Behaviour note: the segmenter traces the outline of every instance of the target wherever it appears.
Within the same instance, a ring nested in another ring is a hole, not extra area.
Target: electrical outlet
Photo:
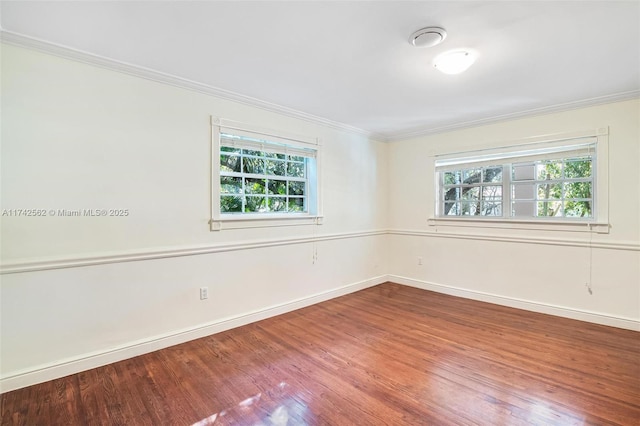
[[[423,257],[418,257],[417,260],[418,265],[423,265]]]
[[[200,299],[203,300],[208,299],[208,287],[201,287],[200,290]]]

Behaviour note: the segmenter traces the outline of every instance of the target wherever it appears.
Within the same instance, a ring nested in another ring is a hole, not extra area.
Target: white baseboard
[[[0,393],[6,392],[44,382],[127,359],[238,327],[302,308],[386,282],[388,277],[382,275],[377,277],[354,283],[313,295],[239,315],[216,320],[211,322],[180,330],[132,342],[107,350],[86,354],[21,371],[13,372],[0,379]]]
[[[636,331],[640,331],[640,321],[624,318],[611,316],[569,308],[496,295],[488,293],[474,291],[447,285],[440,284],[391,274],[387,276],[387,280],[399,284],[464,298],[486,302],[519,309],[589,322],[609,326]]]
[[[313,295],[239,315],[220,319],[189,328],[151,337],[102,351],[86,354],[21,371],[13,372],[0,379],[0,393],[6,392],[44,382],[127,359],[238,327],[299,309],[390,281],[395,283],[459,297],[487,302],[515,308],[631,330],[640,331],[640,321],[616,317],[496,295],[390,274],[372,278]]]

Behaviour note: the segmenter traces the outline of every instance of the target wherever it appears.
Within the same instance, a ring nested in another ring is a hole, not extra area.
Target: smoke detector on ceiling
[[[432,47],[437,45],[441,43],[446,37],[447,33],[443,28],[437,27],[428,27],[416,31],[410,36],[409,41],[413,46],[423,48]]]

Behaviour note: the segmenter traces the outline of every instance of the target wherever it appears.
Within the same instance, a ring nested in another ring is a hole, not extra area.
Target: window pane
[[[506,153],[501,165],[480,166],[474,161],[483,161],[482,155],[476,158],[471,156],[458,158],[458,169],[437,171],[436,176],[439,187],[437,193],[440,198],[437,214],[441,216],[480,216],[535,219],[536,218],[593,218],[594,191],[595,153],[567,154],[561,150],[543,150],[536,147],[529,150],[515,151],[513,157]],[[449,167],[446,160],[441,163],[436,159],[436,167]]]
[[[592,167],[592,163],[590,159],[575,160],[568,160],[565,164],[565,178],[585,178],[591,176]]]
[[[479,198],[480,188],[478,187],[472,187],[470,188],[464,188],[462,191],[462,198],[468,200],[478,200]]]
[[[573,182],[564,184],[565,192],[565,198],[591,198],[591,182]]]
[[[512,165],[512,180],[516,181],[535,180],[535,168],[536,170],[535,164],[531,163],[520,163]]]
[[[486,182],[501,182],[502,180],[502,167],[496,167],[494,168],[488,168],[484,170],[484,176],[483,181]]]
[[[220,181],[220,190],[222,194],[237,194],[242,192],[242,178],[238,177],[221,176]]]
[[[480,182],[481,178],[481,169],[469,169],[463,171],[463,183],[469,184],[478,183]]]
[[[265,194],[265,179],[259,179],[245,178],[245,194]]]
[[[492,199],[501,198],[502,196],[502,187],[500,186],[484,186],[482,189],[482,193],[483,199]]]
[[[482,201],[482,215],[487,216],[502,216],[502,202],[496,201]]]
[[[284,180],[269,180],[268,185],[268,192],[269,194],[278,195],[286,195],[286,181]]]
[[[220,196],[220,205],[221,213],[225,213],[240,212],[242,211],[242,196]]]
[[[562,184],[539,184],[537,190],[537,199],[560,199],[562,196]]]
[[[461,183],[461,172],[459,171],[450,171],[444,173],[444,184],[447,185],[457,184]]]
[[[520,200],[531,200],[535,199],[536,184],[531,183],[523,183],[519,184],[512,184],[512,198]]]
[[[461,214],[464,215],[479,215],[480,213],[479,202],[462,202],[461,205]]]
[[[564,207],[565,217],[591,217],[591,201],[566,201]]]
[[[279,212],[286,211],[286,197],[271,197],[268,199],[268,203],[269,211],[275,212]]]
[[[309,209],[318,207],[315,198],[317,191],[308,192],[317,187],[316,164],[315,156],[316,150],[312,148],[303,148],[309,152],[310,158],[304,154],[293,140],[291,147],[275,141],[269,141],[252,136],[252,132],[246,132],[250,135],[239,135],[225,134],[220,137],[223,144],[233,140],[237,145],[218,146],[218,153],[220,164],[219,187],[213,187],[214,193],[219,192],[220,206],[220,213],[251,213],[290,212],[311,213]],[[313,200],[307,201],[310,195],[314,196]]]
[[[457,187],[455,187],[447,190],[444,194],[445,201],[446,200],[451,200],[451,201],[460,199],[462,193],[461,188]]]
[[[265,161],[264,159],[248,157],[243,157],[243,173],[258,174],[264,174],[265,170]]]
[[[246,203],[244,212],[262,212],[266,211],[266,197],[260,196],[246,196]]]
[[[289,176],[295,177],[299,177],[301,178],[305,177],[305,164],[303,163],[294,162],[290,162],[288,163],[287,174]]]
[[[446,215],[450,215],[455,216],[460,215],[460,203],[456,202],[445,202],[444,205],[444,210],[443,214]]]
[[[291,195],[304,195],[305,186],[305,182],[295,181],[290,181],[289,184],[289,190],[288,194]]]
[[[562,179],[562,162],[546,162],[541,164],[537,164],[536,169],[536,175],[538,180]]]
[[[537,217],[548,217],[555,216],[562,217],[562,203],[559,201],[539,201],[537,204]]]
[[[266,165],[266,174],[270,175],[285,176],[286,164],[287,163],[283,161],[273,160],[267,160]]]
[[[289,198],[288,205],[288,210],[292,212],[303,212],[304,210],[304,198]]]
[[[240,149],[234,148],[233,147],[221,146],[220,148],[221,152],[238,153],[242,152],[241,151]]]
[[[512,215],[515,217],[535,217],[535,209],[536,205],[534,201],[518,201],[512,203]]]
[[[222,172],[240,172],[240,157],[235,155],[220,155],[220,168]]]
[[[259,156],[263,156],[264,154],[263,152],[259,151],[243,149],[242,151],[244,155]]]

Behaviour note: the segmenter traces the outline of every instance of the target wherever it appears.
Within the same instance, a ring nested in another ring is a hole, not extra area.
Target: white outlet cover
[[[200,299],[203,300],[208,298],[208,289],[207,287],[203,287],[201,288],[200,289]]]

